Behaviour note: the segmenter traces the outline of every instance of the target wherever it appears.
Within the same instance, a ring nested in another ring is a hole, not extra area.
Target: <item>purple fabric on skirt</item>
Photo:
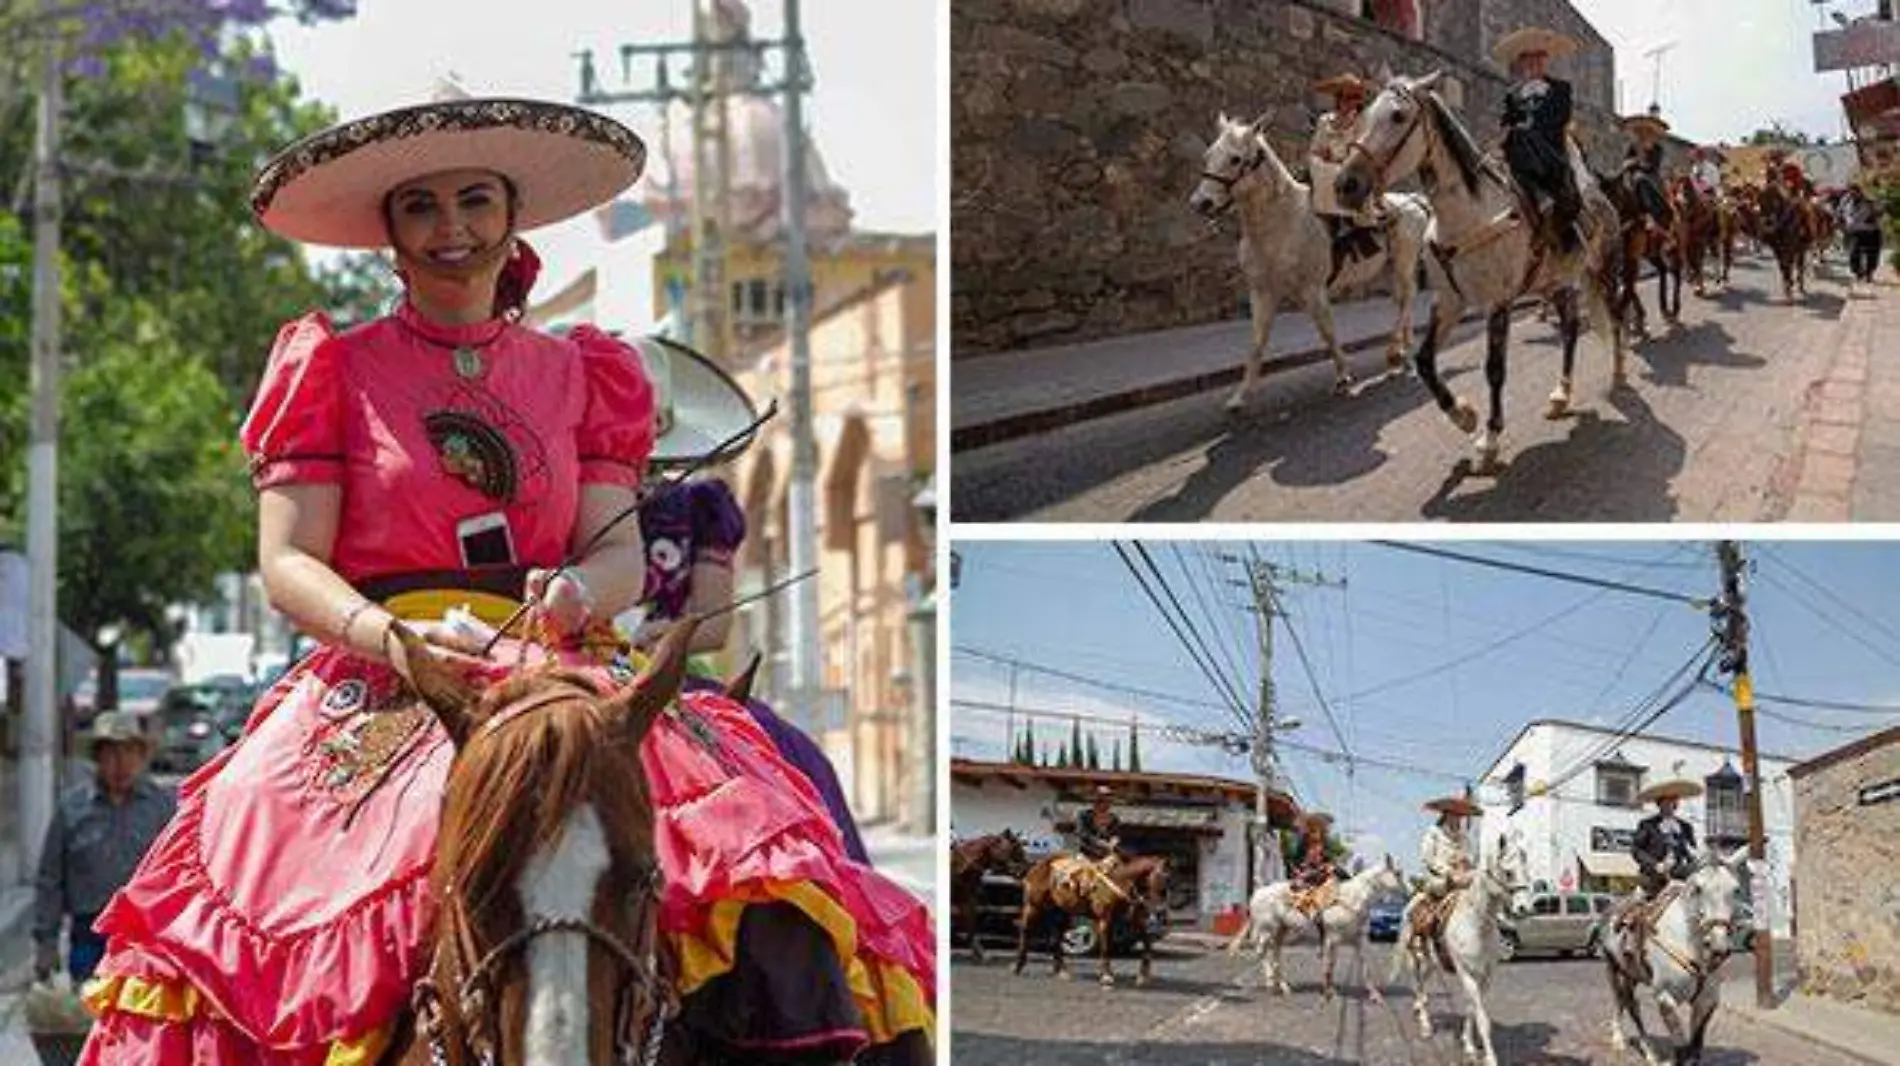
[[[811,738],[776,714],[767,704],[755,699],[748,699],[746,705],[753,718],[771,738],[779,754],[808,777],[818,792],[842,835],[848,856],[865,865],[872,865],[833,767],[828,758]],[[684,682],[686,691],[723,691],[724,684],[715,679],[689,675]]]

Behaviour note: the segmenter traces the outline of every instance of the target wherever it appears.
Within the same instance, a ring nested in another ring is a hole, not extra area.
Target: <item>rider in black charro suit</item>
[[[1505,97],[1502,120],[1505,129],[1504,154],[1514,177],[1538,202],[1539,209],[1546,212],[1563,252],[1575,252],[1581,245],[1575,225],[1583,207],[1568,154],[1567,131],[1574,107],[1571,83],[1547,75],[1547,65],[1553,51],[1569,39],[1547,31],[1523,30],[1506,37],[1495,50],[1499,59],[1509,64],[1515,82]]]
[[[1639,801],[1655,801],[1659,811],[1640,822],[1632,840],[1631,854],[1639,869],[1642,903],[1652,902],[1672,880],[1684,880],[1694,872],[1695,835],[1692,825],[1676,813],[1681,798],[1701,794],[1701,787],[1690,781],[1666,781],[1639,793]],[[1633,899],[1618,917],[1617,924],[1633,932],[1630,955],[1642,980],[1650,980],[1645,945],[1651,932],[1646,921],[1630,921],[1640,906]]]
[[[1635,193],[1645,212],[1661,227],[1668,228],[1674,223],[1674,211],[1664,193],[1662,170],[1664,149],[1658,137],[1670,127],[1654,112],[1624,120],[1624,124],[1637,139],[1625,152],[1623,170],[1633,183]]]
[[[1116,855],[1122,823],[1113,813],[1111,807],[1112,792],[1105,788],[1100,788],[1096,791],[1092,807],[1076,815],[1075,832],[1078,853],[1106,869]]]

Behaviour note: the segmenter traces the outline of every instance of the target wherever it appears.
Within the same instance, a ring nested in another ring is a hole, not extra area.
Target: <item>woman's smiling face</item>
[[[456,319],[488,317],[499,275],[511,250],[513,218],[512,191],[503,176],[485,170],[463,169],[436,173],[407,181],[390,191],[385,207],[388,235],[412,299],[426,311]]]

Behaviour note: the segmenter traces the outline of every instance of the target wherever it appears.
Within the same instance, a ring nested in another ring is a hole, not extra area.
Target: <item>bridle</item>
[[[1226,194],[1226,204],[1221,207],[1233,206],[1234,200],[1233,189],[1240,182],[1264,166],[1266,161],[1266,148],[1258,142],[1259,134],[1253,133],[1249,135],[1254,138],[1253,154],[1239,163],[1232,175],[1224,175],[1205,169],[1201,172],[1202,179],[1213,182],[1221,186]]]
[[[499,1062],[500,1001],[493,984],[501,966],[540,937],[555,934],[579,935],[604,948],[614,959],[618,972],[613,1022],[614,1062],[620,1066],[656,1066],[669,1010],[667,981],[652,950],[638,952],[625,940],[587,918],[537,915],[482,954],[477,952],[460,889],[451,886],[437,922],[454,930],[453,937],[439,936],[430,973],[415,984],[411,1001],[419,1031],[429,1043],[431,1066],[450,1066],[450,1040],[459,1040],[458,1050],[484,1066]],[[657,860],[648,859],[635,864],[628,891],[634,904],[636,928],[645,921],[658,937],[657,924],[650,921],[658,909],[665,878]],[[572,694],[543,694],[541,699],[527,699],[483,724],[485,733]],[[451,998],[445,999],[437,978],[445,972],[463,972]],[[638,1010],[644,1002],[650,1020],[641,1033]],[[469,958],[477,959],[472,969],[466,965]]]
[[[1409,144],[1422,127],[1425,116],[1425,106],[1410,88],[1396,81],[1387,86],[1386,90],[1414,107],[1414,115],[1405,130],[1391,150],[1382,158],[1366,145],[1363,137],[1355,138],[1349,145],[1347,151],[1348,163],[1355,155],[1362,156],[1371,162],[1374,188],[1368,195],[1376,195],[1383,191],[1387,170]]]

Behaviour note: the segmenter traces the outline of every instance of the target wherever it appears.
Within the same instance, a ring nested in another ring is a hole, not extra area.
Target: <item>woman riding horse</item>
[[[636,502],[655,437],[654,395],[638,351],[589,326],[556,338],[520,324],[537,263],[518,235],[607,203],[640,177],[646,147],[620,123],[574,107],[528,100],[460,98],[354,120],[289,147],[263,168],[251,201],[260,224],[280,236],[327,246],[392,249],[406,294],[394,313],[342,333],[313,313],[281,330],[242,435],[259,501],[259,565],[272,604],[325,643],[261,697],[239,742],[183,784],[179,812],[96,923],[110,949],[86,998],[98,1017],[84,1063],[372,1064],[390,1047],[429,959],[438,905],[429,880],[455,743],[416,694],[417,677],[500,682],[539,645],[601,690],[624,684],[635,664],[607,621],[642,597],[645,555],[637,522],[617,522]],[[639,748],[654,814],[662,953],[693,1036],[759,1059],[869,1056],[927,1062],[934,1019],[934,939],[923,903],[844,855],[840,838],[743,708],[718,696],[699,696],[659,716]],[[507,623],[524,596],[536,605],[527,630],[485,659],[469,630]]]

